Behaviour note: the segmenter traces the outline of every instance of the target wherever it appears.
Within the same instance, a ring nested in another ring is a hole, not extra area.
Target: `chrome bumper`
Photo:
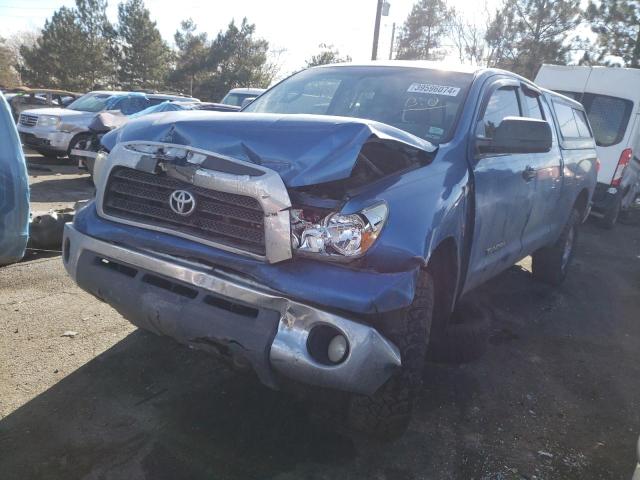
[[[63,132],[55,130],[52,130],[36,126],[32,127],[29,127],[19,124],[17,126],[19,133],[31,135],[44,144],[41,146],[57,151],[66,153],[69,147],[71,141],[77,132]]]
[[[400,354],[397,348],[374,328],[343,317],[281,296],[277,293],[243,278],[236,277],[225,272],[185,262],[179,259],[130,249],[104,242],[79,232],[72,224],[67,224],[64,231],[63,256],[65,267],[72,278],[78,282],[79,260],[85,251],[110,261],[118,262],[123,265],[171,279],[181,284],[259,309],[274,311],[279,314],[277,330],[269,349],[268,358],[264,358],[265,367],[293,380],[303,383],[362,394],[373,394],[394,372],[401,364]],[[337,365],[328,365],[316,361],[308,351],[307,343],[311,330],[318,325],[328,325],[339,331],[347,338],[349,349],[345,359]],[[140,281],[137,274],[125,281]],[[242,345],[242,338],[231,339]],[[182,317],[180,322],[189,322],[188,317]],[[199,295],[190,301],[202,301]]]

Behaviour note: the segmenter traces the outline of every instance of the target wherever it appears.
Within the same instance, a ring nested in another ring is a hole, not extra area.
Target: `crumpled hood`
[[[102,145],[110,151],[117,143],[133,141],[150,141],[186,145],[271,168],[279,173],[285,183],[291,187],[310,185],[343,179],[349,176],[364,144],[373,137],[398,143],[427,152],[435,152],[435,147],[429,142],[396,128],[374,121],[353,118],[316,115],[266,114],[186,111],[154,114],[130,121],[124,126],[105,135],[102,140]]]

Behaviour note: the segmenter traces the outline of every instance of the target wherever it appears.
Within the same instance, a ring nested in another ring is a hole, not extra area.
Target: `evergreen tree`
[[[114,27],[109,21],[106,14],[107,0],[76,0],[76,22],[82,33],[82,40],[78,46],[83,53],[81,58],[84,62],[84,77],[89,88],[100,83],[113,83],[115,75],[117,58],[113,56],[115,49],[114,40],[116,33]]]
[[[605,62],[605,57],[609,55],[621,57],[625,65],[634,68],[640,68],[640,3],[632,0],[602,0],[597,4],[590,2],[587,11],[587,17],[592,25],[592,31],[597,34],[597,44],[599,51],[596,55],[597,62]]]
[[[397,48],[397,59],[416,59],[435,60],[443,58],[445,53],[442,49],[442,42],[447,36],[453,14],[453,10],[449,8],[444,0],[419,0],[413,7],[399,34]]]
[[[80,91],[90,89],[97,83],[112,83],[114,76],[114,65],[111,40],[113,29],[106,16],[106,0],[76,0],[76,8],[62,7],[54,13],[51,19],[46,21],[41,35],[33,46],[23,45],[20,50],[24,65],[21,70],[23,81],[31,86],[54,87]]]
[[[175,67],[170,76],[171,83],[180,91],[187,92],[191,95],[195,94],[193,89],[198,90],[198,86],[201,82],[206,67],[210,44],[206,33],[196,33],[197,27],[192,18],[181,22],[181,28],[174,34],[174,39],[176,47],[175,58]]]
[[[566,63],[571,46],[568,42],[568,34],[575,29],[581,20],[580,0],[507,0],[494,16],[487,31],[486,39],[489,47],[489,64],[495,66],[516,72],[528,78],[533,78],[542,63]]]
[[[341,57],[339,51],[332,46],[334,45],[319,44],[320,52],[314,55],[308,60],[306,62],[306,66],[307,68],[320,65],[324,65],[328,64],[349,62],[352,60],[350,56]]]
[[[263,39],[255,38],[255,24],[250,24],[245,17],[239,28],[232,20],[225,33],[220,32],[211,45],[206,67],[211,73],[203,85],[202,97],[218,100],[223,97],[230,88],[241,87],[267,87],[271,80],[267,65],[268,42]]]
[[[149,10],[145,8],[143,0],[128,0],[124,3],[120,3],[118,7],[118,21],[117,32],[118,44],[121,52],[119,64],[118,78],[122,87],[131,89],[136,88],[160,88],[164,83],[165,76],[169,68],[170,50],[162,38],[155,22],[151,20]]]

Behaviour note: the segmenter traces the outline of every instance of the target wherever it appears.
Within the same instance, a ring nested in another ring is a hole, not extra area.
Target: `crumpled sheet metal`
[[[287,186],[294,187],[318,184],[348,178],[364,144],[372,138],[400,143],[405,146],[432,153],[436,149],[431,143],[394,127],[373,121],[360,119],[317,115],[288,115],[243,113],[231,115],[221,112],[188,111],[184,112],[168,112],[150,115],[129,121],[126,125],[105,135],[102,139],[102,145],[110,151],[118,142],[145,141],[163,142],[194,147],[267,167],[278,172]]]
[[[27,169],[21,145],[10,110],[2,94],[0,94],[0,265],[12,263],[20,260],[24,255],[28,238],[29,208],[29,193]]]
[[[74,227],[84,234],[126,247],[193,260],[244,274],[260,284],[277,291],[287,297],[298,301],[361,314],[371,314],[398,309],[409,305],[413,298],[420,265],[415,265],[405,271],[383,273],[372,270],[357,270],[340,265],[299,258],[295,260],[271,264],[231,253],[196,242],[171,235],[113,222],[99,217],[93,202],[75,214]]]

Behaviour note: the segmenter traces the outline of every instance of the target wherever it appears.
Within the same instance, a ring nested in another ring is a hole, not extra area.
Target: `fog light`
[[[334,363],[338,363],[342,361],[346,355],[348,346],[346,338],[342,335],[336,335],[330,342],[328,346],[328,357],[330,361]]]

